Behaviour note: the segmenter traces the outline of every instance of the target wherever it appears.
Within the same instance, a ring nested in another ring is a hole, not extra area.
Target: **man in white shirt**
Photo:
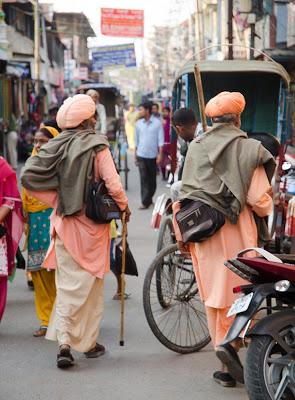
[[[139,168],[141,189],[141,198],[142,204],[139,209],[141,210],[148,209],[152,203],[157,185],[157,165],[161,165],[164,140],[164,134],[162,122],[157,118],[152,115],[152,103],[145,103],[139,106],[139,111],[141,119],[138,120],[135,127],[136,135],[135,133],[136,161]]]
[[[97,117],[97,122],[95,128],[95,130],[104,135],[108,134],[107,133],[107,122],[105,106],[99,102],[100,96],[99,92],[93,89],[89,89],[86,94],[90,96],[96,104],[97,113],[98,119]]]

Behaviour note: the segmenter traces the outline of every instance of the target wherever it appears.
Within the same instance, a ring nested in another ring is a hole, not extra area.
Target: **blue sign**
[[[127,45],[105,46],[94,49],[96,50],[92,52],[92,72],[98,72],[102,71],[105,67],[120,66],[124,66],[128,68],[132,67],[136,67],[136,58],[134,44],[125,44]]]

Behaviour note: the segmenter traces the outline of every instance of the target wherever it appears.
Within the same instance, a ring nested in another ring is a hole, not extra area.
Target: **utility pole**
[[[203,8],[201,11],[199,0],[195,0],[196,8],[196,17],[195,19],[197,23],[198,29],[198,49],[199,51],[204,49],[205,47],[204,33]],[[199,54],[200,60],[204,60],[206,57],[206,53],[207,52],[203,51]]]
[[[36,91],[37,95],[41,94],[40,93],[40,18],[39,5],[38,0],[34,0],[32,3],[34,7],[34,57],[35,69]]]
[[[219,44],[218,49],[221,53],[222,49],[222,48],[220,44],[222,43],[222,0],[218,0],[217,7],[217,30],[218,44]]]
[[[250,48],[251,46],[250,53],[250,60],[253,60],[254,58],[255,39],[255,23],[251,23],[250,26]]]
[[[228,53],[228,58],[229,60],[233,60],[233,19],[233,0],[228,0],[228,42],[229,46]]]

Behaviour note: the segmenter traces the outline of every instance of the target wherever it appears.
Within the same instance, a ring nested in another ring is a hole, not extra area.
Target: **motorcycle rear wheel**
[[[286,366],[286,359],[289,355],[269,336],[258,336],[252,338],[247,353],[244,373],[246,389],[250,400],[294,400],[295,392],[295,388],[288,376],[289,372]]]

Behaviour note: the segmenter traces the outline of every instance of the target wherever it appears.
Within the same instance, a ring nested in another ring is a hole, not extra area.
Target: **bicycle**
[[[111,143],[112,147],[112,151],[114,160],[119,174],[124,173],[124,184],[125,190],[128,190],[128,174],[130,170],[128,166],[128,143],[127,143],[125,135],[123,133],[119,133],[116,139],[116,140]]]
[[[149,325],[153,333],[162,344],[169,349],[178,353],[185,354],[199,351],[207,345],[211,340],[208,330],[204,306],[200,298],[191,259],[183,256],[178,249],[177,244],[173,244],[166,247],[159,252],[146,273],[143,289],[143,302],[145,314]]]

